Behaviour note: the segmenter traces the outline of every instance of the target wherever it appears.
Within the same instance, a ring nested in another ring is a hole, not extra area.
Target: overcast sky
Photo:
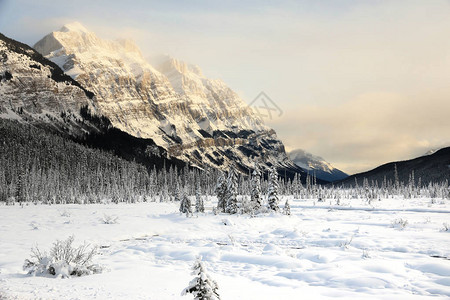
[[[68,1],[0,0],[0,32],[15,39],[32,45],[46,34],[71,21],[79,21],[103,38],[125,37],[134,39],[146,55],[164,53],[200,66],[207,76],[222,79],[248,103],[263,90],[284,111],[281,117],[266,122],[274,128],[289,150],[299,148],[323,157],[337,167],[348,173],[363,171],[389,161],[412,158],[432,149],[450,145],[450,2],[446,0],[409,1],[338,1],[210,1],[126,1],[86,0]]]

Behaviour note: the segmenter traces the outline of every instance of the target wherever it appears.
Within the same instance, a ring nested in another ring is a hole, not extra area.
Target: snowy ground
[[[344,201],[338,206],[306,200],[291,200],[292,216],[276,215],[261,215],[256,217],[204,214],[188,218],[179,215],[177,203],[157,203],[89,205],[19,206],[0,206],[0,299],[191,299],[180,294],[192,278],[190,269],[197,255],[202,255],[210,274],[219,284],[221,299],[417,299],[450,297],[450,231],[443,231],[443,223],[450,224],[450,201],[431,204],[429,199],[387,199],[368,205],[360,200]],[[29,257],[31,247],[36,244],[46,251],[56,239],[64,239],[75,234],[75,243],[88,242],[102,247],[95,261],[107,267],[108,271],[97,275],[65,279],[29,276],[22,270],[24,259]],[[119,216],[118,224],[103,224],[101,219],[105,214]],[[395,223],[400,219],[409,221],[405,228]]]

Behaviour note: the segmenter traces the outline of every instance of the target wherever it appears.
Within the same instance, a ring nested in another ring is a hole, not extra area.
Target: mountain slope
[[[340,170],[333,167],[330,163],[326,162],[322,157],[316,156],[301,149],[297,149],[288,153],[289,158],[298,166],[304,169],[311,174],[315,174],[317,178],[330,182],[344,179],[349,175]]]
[[[410,174],[414,171],[415,184],[417,184],[420,177],[422,184],[427,184],[431,182],[441,182],[446,180],[450,180],[450,146],[437,151],[432,154],[423,156],[413,159],[404,161],[392,162],[382,165],[372,170],[350,176],[344,180],[337,182],[346,185],[355,185],[355,177],[360,185],[366,177],[370,181],[376,181],[380,184],[383,182],[384,178],[388,181],[395,182],[394,175],[395,165],[397,169],[399,181],[408,184]]]
[[[95,93],[94,103],[99,113],[109,118],[114,126],[136,137],[149,138],[166,149],[169,156],[179,158],[199,167],[210,166],[224,169],[231,163],[236,163],[243,172],[255,166],[255,160],[262,164],[274,164],[291,172],[302,172],[286,156],[282,142],[276,136],[275,131],[265,126],[252,110],[229,88],[220,80],[211,80],[203,76],[199,68],[191,66],[169,57],[155,68],[145,60],[137,46],[129,41],[109,41],[101,39],[78,23],[67,24],[59,30],[49,34],[35,44],[34,48],[49,59],[60,66],[63,70],[87,88]]]
[[[134,137],[112,126],[107,118],[99,115],[94,94],[82,87],[80,83],[68,76],[54,63],[44,57],[29,46],[6,37],[0,33],[0,119],[15,120],[35,126],[60,135],[91,147],[110,151],[119,156],[131,161],[135,161],[150,167],[156,166],[158,167],[175,165],[182,168],[185,163],[176,159],[168,158],[167,151],[155,144],[153,140]]]
[[[88,132],[100,130],[92,123],[86,122],[81,114],[88,111],[97,111],[93,102],[93,93],[87,90],[69,76],[63,73],[57,65],[46,59],[30,47],[0,34],[0,118],[7,119],[16,119],[24,122],[38,124],[62,132],[69,133],[74,136],[81,136]]]

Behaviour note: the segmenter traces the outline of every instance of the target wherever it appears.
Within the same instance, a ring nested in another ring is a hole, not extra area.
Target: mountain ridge
[[[150,138],[168,151],[169,155],[198,166],[210,166],[224,170],[231,164],[235,164],[245,172],[259,164],[267,166],[274,164],[281,168],[287,168],[289,172],[304,172],[291,162],[285,152],[283,143],[278,139],[274,130],[264,125],[261,120],[243,100],[221,81],[205,78],[198,67],[170,58],[155,68],[143,58],[137,46],[130,43],[125,47],[123,42],[103,40],[78,23],[73,25],[65,25],[61,30],[50,33],[34,45],[35,49],[62,68],[61,69],[96,94],[94,101],[99,113],[111,120],[113,126],[138,138]]]
[[[372,180],[381,184],[385,179],[388,181],[395,182],[395,168],[397,172],[400,183],[408,184],[413,170],[414,172],[415,183],[417,184],[420,177],[421,184],[427,184],[437,182],[441,182],[446,180],[450,180],[450,147],[446,147],[438,150],[431,154],[425,155],[407,160],[390,162],[379,166],[371,170],[364,172],[352,175],[342,181],[333,182],[333,184],[342,184],[348,186],[355,186],[355,179],[361,185],[366,178],[370,183]]]

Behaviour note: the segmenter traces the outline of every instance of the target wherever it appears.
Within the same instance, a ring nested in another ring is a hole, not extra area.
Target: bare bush
[[[104,214],[103,218],[100,220],[105,224],[117,224],[118,222],[118,218],[119,220],[118,216],[116,216]]]
[[[70,217],[71,216],[70,212],[66,211],[68,210],[64,210],[60,212],[60,216],[65,217]]]
[[[340,243],[339,245],[341,248],[348,249],[353,240],[354,236],[353,234],[350,239]]]
[[[406,228],[407,224],[408,226],[408,221],[409,220],[400,218],[398,219],[394,219],[396,220],[392,221],[391,226],[394,228],[398,228],[402,229]]]
[[[28,274],[37,275],[44,275],[48,274],[64,278],[67,278],[71,276],[79,276],[95,274],[102,272],[102,268],[98,265],[92,264],[92,260],[97,252],[97,248],[84,244],[78,247],[73,246],[74,237],[70,236],[65,240],[57,240],[53,245],[48,254],[46,252],[42,252],[37,246],[31,249],[31,259],[26,259],[23,268],[24,270],[28,271]]]

